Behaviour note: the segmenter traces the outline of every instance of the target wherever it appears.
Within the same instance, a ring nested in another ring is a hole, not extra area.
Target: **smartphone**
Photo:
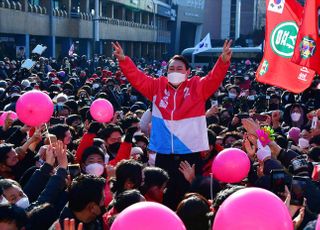
[[[268,116],[266,115],[254,114],[251,116],[253,120],[257,120],[263,122],[267,120]]]
[[[68,172],[72,179],[73,179],[79,176],[81,173],[80,165],[78,164],[71,164],[73,165],[68,165]]]
[[[316,129],[317,128],[318,118],[317,116],[314,116],[312,120],[311,129]]]
[[[210,100],[211,102],[211,107],[218,106],[218,101],[216,100]]]
[[[304,199],[307,183],[307,179],[306,177],[302,177],[294,176],[292,180],[291,189],[290,191],[291,195],[291,199],[290,204],[294,205],[301,206],[303,205]]]
[[[271,170],[271,190],[276,194],[285,192],[285,174],[284,170],[280,169],[273,169],[275,170]]]
[[[293,142],[294,141],[289,140],[291,141],[288,141],[287,149],[291,149]]]
[[[240,119],[244,119],[249,118],[249,114],[239,114],[236,116]]]

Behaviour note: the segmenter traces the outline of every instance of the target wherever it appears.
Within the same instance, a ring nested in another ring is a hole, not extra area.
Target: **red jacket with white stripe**
[[[153,102],[152,115],[152,125],[149,149],[161,154],[184,154],[202,151],[209,149],[207,133],[207,126],[205,116],[205,102],[218,88],[222,82],[225,76],[230,63],[224,63],[220,57],[214,67],[207,76],[203,77],[195,76],[185,81],[177,88],[172,87],[168,82],[167,77],[153,78],[146,75],[138,69],[129,57],[125,57],[125,60],[120,61],[120,67],[123,73],[134,88],[147,98]]]

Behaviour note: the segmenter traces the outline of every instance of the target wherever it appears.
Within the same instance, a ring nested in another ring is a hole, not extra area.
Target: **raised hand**
[[[184,176],[187,181],[191,184],[193,180],[195,177],[195,164],[194,164],[191,166],[188,161],[183,161],[180,163],[179,170]]]
[[[224,63],[226,63],[230,61],[232,55],[232,51],[230,47],[231,47],[232,41],[233,40],[225,40],[223,48],[223,51],[221,56]]]
[[[112,46],[114,50],[113,53],[116,58],[120,61],[124,60],[125,58],[125,56],[122,48],[120,44],[118,43],[120,42],[113,43],[112,41]]]
[[[52,166],[54,166],[55,161],[54,150],[52,146],[49,145],[44,148],[46,148],[45,157],[46,163],[47,163]]]
[[[69,220],[67,217],[65,220],[64,218],[64,224],[63,229],[66,230],[82,230],[83,228],[83,224],[81,223],[80,222],[77,228],[76,228],[75,224],[75,220],[73,219]],[[62,229],[60,224],[59,221],[56,221],[55,226],[55,230],[60,230]]]
[[[68,165],[67,152],[66,154],[67,149],[66,145],[64,145],[62,141],[58,141],[55,146],[55,155],[57,159],[59,166],[60,167],[66,169],[67,169]]]

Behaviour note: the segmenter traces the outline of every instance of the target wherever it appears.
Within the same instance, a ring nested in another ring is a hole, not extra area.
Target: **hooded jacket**
[[[152,125],[149,149],[161,154],[184,154],[208,150],[209,148],[207,133],[207,127],[205,113],[205,102],[218,88],[222,82],[225,76],[230,63],[224,63],[220,57],[214,67],[207,76],[203,77],[195,76],[180,84],[178,88],[175,88],[170,85],[167,78],[163,76],[159,78],[153,78],[146,75],[137,68],[129,57],[125,57],[125,59],[119,62],[121,70],[133,87],[148,99],[153,102],[152,113]]]

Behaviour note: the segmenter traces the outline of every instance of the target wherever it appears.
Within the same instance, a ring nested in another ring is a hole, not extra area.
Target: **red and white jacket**
[[[209,149],[207,133],[207,127],[205,115],[205,102],[218,88],[222,82],[225,76],[230,63],[224,63],[220,57],[214,67],[206,77],[195,76],[185,81],[176,89],[169,84],[166,77],[153,78],[146,75],[138,69],[129,57],[125,57],[125,60],[120,61],[120,67],[123,73],[134,88],[151,101],[153,102],[152,115],[152,125],[149,149],[161,154],[184,154],[208,150]]]

